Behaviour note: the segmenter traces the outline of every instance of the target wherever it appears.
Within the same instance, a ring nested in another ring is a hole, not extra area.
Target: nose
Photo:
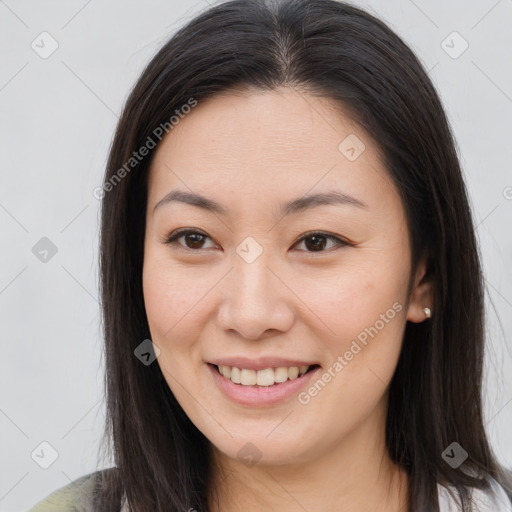
[[[250,340],[256,340],[289,330],[293,324],[295,319],[294,310],[292,306],[293,294],[276,272],[265,258],[261,256],[255,261],[250,264],[240,258],[234,263],[234,268],[228,275],[223,284],[222,302],[217,310],[217,320],[220,327],[227,332],[236,332],[240,337]]]

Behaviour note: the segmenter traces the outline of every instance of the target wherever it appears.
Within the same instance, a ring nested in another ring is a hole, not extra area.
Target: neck
[[[370,510],[404,512],[408,510],[408,481],[406,472],[391,461],[385,447],[384,426],[385,415],[381,415],[382,422],[376,422],[374,417],[356,428],[334,447],[330,447],[310,458],[306,462],[285,464],[258,464],[249,467],[242,462],[227,457],[212,446],[211,485],[210,511],[215,512],[239,512],[250,510],[254,512],[290,510],[321,510],[325,512],[360,512]]]

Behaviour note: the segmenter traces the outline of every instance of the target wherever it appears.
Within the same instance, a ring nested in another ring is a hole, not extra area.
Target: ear
[[[410,295],[410,299],[407,314],[407,320],[416,323],[420,323],[428,318],[423,308],[429,308],[432,315],[434,311],[433,304],[433,286],[430,278],[426,275],[427,261],[425,257],[418,265],[415,276],[412,289]]]

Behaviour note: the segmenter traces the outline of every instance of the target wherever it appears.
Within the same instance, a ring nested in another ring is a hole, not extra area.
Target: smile
[[[218,371],[218,373],[235,384],[239,384],[243,386],[262,386],[267,387],[286,382],[288,380],[294,380],[308,372],[314,365],[293,366],[289,367],[266,368],[261,370],[257,370],[234,367],[223,365],[215,365]]]
[[[242,405],[256,407],[274,406],[291,399],[310,383],[320,371],[321,367],[317,364],[292,366],[283,366],[284,360],[273,360],[267,368],[265,363],[246,360],[239,366],[230,366],[217,363],[208,363],[207,366],[213,379],[213,383],[221,392],[229,400]],[[260,368],[242,368],[252,365]]]

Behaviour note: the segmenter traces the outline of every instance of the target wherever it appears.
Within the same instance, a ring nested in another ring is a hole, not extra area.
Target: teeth
[[[288,370],[288,378],[291,380],[296,379],[298,376],[299,372],[299,368],[297,367],[290,367]]]
[[[255,370],[245,369],[241,369],[241,376],[240,380],[242,385],[248,386],[252,385],[256,385],[257,379],[256,372]]]
[[[217,367],[220,374],[234,383],[246,386],[270,386],[275,384],[284,382],[289,379],[293,380],[306,373],[311,366],[305,365],[298,367],[289,367],[267,368],[262,370],[242,369],[235,367],[231,367],[223,365],[218,365]]]
[[[275,382],[280,383],[285,382],[288,378],[288,368],[284,367],[279,367],[274,370],[275,377],[274,375],[274,380]]]
[[[237,367],[232,367],[231,370],[231,374],[230,378],[233,383],[241,384],[241,373],[240,369],[236,368]]]
[[[221,366],[222,369],[221,372],[222,373],[224,377],[229,378],[227,379],[231,378],[231,367],[227,366]]]
[[[267,369],[257,371],[256,379],[257,381],[257,385],[262,386],[269,386],[274,384],[274,371],[271,367]]]

